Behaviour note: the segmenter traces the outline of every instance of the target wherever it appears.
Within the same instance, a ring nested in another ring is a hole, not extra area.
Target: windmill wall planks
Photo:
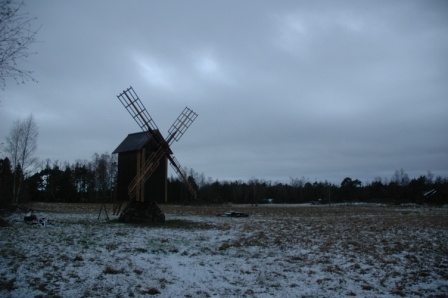
[[[146,132],[129,134],[117,148],[113,153],[118,153],[117,197],[118,200],[129,201],[128,187],[143,163],[158,146],[151,139]],[[167,158],[163,157],[154,172],[144,184],[144,187],[138,190],[136,198],[136,201],[148,203],[153,202],[159,203],[167,201],[167,177],[168,173],[167,166]]]

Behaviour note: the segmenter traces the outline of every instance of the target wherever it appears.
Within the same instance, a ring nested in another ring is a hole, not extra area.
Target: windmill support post
[[[103,208],[106,215],[106,219],[109,220],[109,217],[108,212],[106,206],[106,202],[110,201],[110,198],[108,197],[104,197],[100,209],[98,216],[98,219],[100,219]]]

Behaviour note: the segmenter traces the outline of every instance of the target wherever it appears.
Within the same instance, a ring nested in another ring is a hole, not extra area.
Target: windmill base
[[[148,222],[161,223],[165,222],[165,215],[159,207],[155,202],[149,202],[151,203],[144,202],[130,201],[122,212],[121,212],[118,220],[122,222],[127,222],[125,223],[134,222]]]

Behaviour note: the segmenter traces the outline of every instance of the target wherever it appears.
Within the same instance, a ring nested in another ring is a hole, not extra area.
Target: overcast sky
[[[0,142],[4,142],[15,120],[24,119],[32,112],[40,131],[37,154],[38,158],[72,162],[91,159],[94,153],[112,152],[127,135],[141,130],[115,96],[131,85],[164,135],[186,105],[200,115],[179,141],[171,146],[180,164],[218,180],[248,180],[254,178],[284,182],[303,177],[313,182],[327,180],[338,185],[347,176],[367,183],[376,177],[391,178],[395,171],[402,169],[412,178],[431,173],[448,177],[448,1],[106,1],[26,1],[26,10],[39,19],[33,23],[35,27],[42,26],[31,50],[38,52],[23,63],[23,68],[33,70],[37,83],[29,82],[22,86],[8,80],[5,90],[0,92]]]

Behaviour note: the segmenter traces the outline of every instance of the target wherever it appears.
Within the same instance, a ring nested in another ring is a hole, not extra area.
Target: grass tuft
[[[145,291],[143,291],[144,294],[155,295],[161,294],[161,293],[158,289],[154,287],[151,287],[149,288]]]
[[[106,274],[119,274],[124,273],[124,269],[114,269],[113,267],[109,266],[107,266],[104,270],[103,272]]]

